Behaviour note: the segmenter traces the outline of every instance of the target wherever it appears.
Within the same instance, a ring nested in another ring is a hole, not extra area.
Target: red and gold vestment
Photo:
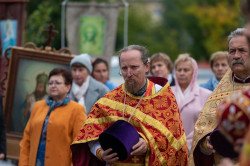
[[[134,110],[141,97],[135,96],[127,92],[125,104],[124,106],[125,94],[124,83],[112,91],[108,93],[102,98],[96,102],[91,111],[80,132],[80,133],[71,146],[73,154],[73,161],[75,165],[83,165],[79,163],[87,163],[79,158],[81,158],[88,156],[84,151],[88,148],[85,144],[90,141],[97,140],[102,132],[115,122],[123,119],[123,109],[124,107],[124,120],[128,121],[133,111],[134,111],[132,116],[130,122],[137,130],[141,137],[144,138],[148,145],[148,151],[144,157],[143,164],[133,156],[129,156],[129,158],[123,162],[112,163],[112,165],[154,165],[185,166],[188,162],[188,153],[186,139],[181,120],[177,103],[175,98],[168,83],[164,86],[162,88],[159,92],[155,93],[155,84],[148,80],[148,85],[147,90],[145,95],[138,106],[135,111]],[[86,159],[88,164],[91,165],[92,159]]]

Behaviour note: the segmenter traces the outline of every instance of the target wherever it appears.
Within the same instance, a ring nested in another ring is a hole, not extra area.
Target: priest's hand
[[[146,141],[142,138],[140,136],[139,141],[139,142],[132,147],[133,151],[129,154],[132,155],[141,154],[145,154],[147,151],[147,145]]]
[[[235,143],[234,150],[239,153],[241,153],[244,142],[244,138],[240,138],[236,140]]]
[[[206,145],[208,150],[213,153],[217,153],[216,152],[211,143],[210,142],[210,136],[207,136],[206,139]]]
[[[232,160],[228,158],[225,158],[221,160],[218,166],[235,166],[235,165],[232,161]]]
[[[101,150],[101,156],[102,160],[108,163],[110,163],[118,161],[119,159],[117,156],[116,158],[117,154],[118,153],[111,153],[111,154],[109,153],[113,150],[110,148],[106,150],[105,151]]]

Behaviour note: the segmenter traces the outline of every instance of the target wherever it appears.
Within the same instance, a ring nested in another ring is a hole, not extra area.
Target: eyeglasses
[[[144,66],[133,66],[129,68],[131,69],[130,70],[129,72],[128,68],[121,68],[119,73],[121,76],[124,75],[128,75],[128,74],[132,76],[132,75],[136,75],[142,68]]]
[[[49,81],[48,86],[53,86],[54,85],[58,86],[62,84],[64,84],[64,82],[50,82]]]
[[[128,72],[128,71],[121,70],[119,73],[120,76],[124,75],[128,75],[128,74],[132,76],[132,75],[136,75],[134,74],[138,72],[139,71],[132,71]]]

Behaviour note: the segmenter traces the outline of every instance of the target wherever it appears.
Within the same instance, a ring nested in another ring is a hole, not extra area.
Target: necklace
[[[234,83],[235,79],[233,75],[233,94],[234,92]]]
[[[131,118],[135,111],[142,99],[145,94],[145,92],[144,92],[141,97],[138,103],[134,109],[128,120],[128,122],[129,122]],[[127,92],[125,92],[124,106],[123,109],[123,121],[124,119],[124,113],[125,109],[126,97]]]

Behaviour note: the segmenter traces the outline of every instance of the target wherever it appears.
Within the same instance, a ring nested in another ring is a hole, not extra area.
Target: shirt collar
[[[250,76],[246,77],[248,78],[243,79],[238,77],[233,73],[232,72],[232,77],[234,82],[241,83],[250,83]]]

